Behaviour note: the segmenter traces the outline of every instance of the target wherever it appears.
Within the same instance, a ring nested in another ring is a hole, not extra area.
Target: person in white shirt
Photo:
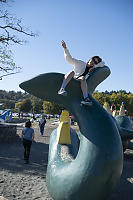
[[[45,116],[43,114],[42,117],[39,122],[40,132],[43,137],[44,132],[44,128],[46,123]]]
[[[93,56],[92,59],[91,57],[87,63],[81,60],[78,60],[72,57],[69,52],[66,46],[66,44],[63,39],[62,42],[62,46],[64,49],[64,54],[65,58],[68,62],[70,64],[74,66],[74,69],[65,75],[64,78],[63,82],[59,91],[58,92],[59,96],[60,95],[66,96],[67,95],[67,91],[65,91],[65,88],[72,78],[74,78],[80,81],[81,83],[81,87],[83,95],[83,99],[84,98],[81,102],[81,104],[90,105],[92,105],[92,103],[88,96],[87,87],[86,79],[88,76],[88,74],[96,68],[99,67],[103,67],[105,63],[102,60],[99,56]]]

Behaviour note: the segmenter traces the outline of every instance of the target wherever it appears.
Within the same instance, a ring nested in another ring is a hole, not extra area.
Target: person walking
[[[25,127],[22,131],[22,137],[24,149],[24,159],[26,164],[30,163],[29,162],[30,151],[32,143],[34,140],[34,130],[35,129],[31,128],[31,122],[30,120],[25,123]]]
[[[81,60],[78,60],[74,58],[73,59],[69,52],[66,46],[66,44],[63,39],[62,41],[62,47],[64,48],[64,52],[65,58],[68,62],[70,64],[74,66],[74,69],[68,73],[64,76],[64,79],[60,89],[58,92],[59,96],[60,95],[66,96],[67,95],[67,91],[65,91],[65,88],[72,78],[74,78],[80,81],[81,85],[81,89],[83,94],[83,101],[82,99],[81,104],[88,105],[92,105],[92,103],[88,96],[88,91],[86,79],[87,79],[89,73],[95,69],[99,67],[103,67],[105,63],[102,60],[99,56],[93,56],[92,59],[91,57],[87,63]]]
[[[44,128],[46,123],[45,116],[43,114],[42,117],[39,122],[40,132],[43,137],[44,132]]]

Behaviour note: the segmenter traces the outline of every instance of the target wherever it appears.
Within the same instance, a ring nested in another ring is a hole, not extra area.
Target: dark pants
[[[86,68],[83,74],[76,78],[77,79],[82,76],[87,76],[85,75],[89,74],[89,72],[92,67],[91,65],[90,67],[86,67]]]
[[[23,139],[24,153],[24,159],[28,161],[29,159],[30,152],[32,141],[31,141],[24,139]]]
[[[40,130],[42,136],[44,133],[44,125],[40,125]]]

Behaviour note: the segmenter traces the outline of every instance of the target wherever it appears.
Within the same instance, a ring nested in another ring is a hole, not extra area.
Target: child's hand
[[[66,42],[65,44],[64,40],[61,41],[63,48],[66,48]]]

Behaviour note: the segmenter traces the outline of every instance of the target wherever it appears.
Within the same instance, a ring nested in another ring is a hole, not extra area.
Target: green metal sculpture
[[[122,141],[123,146],[123,150],[124,152],[127,148],[130,140],[133,139],[133,130],[131,130],[133,125],[132,126],[132,121],[130,120],[128,116],[126,116],[125,111],[125,109],[123,105],[120,108],[119,116],[118,114],[115,118],[119,127],[119,129]]]
[[[53,199],[58,200],[103,200],[107,199],[116,185],[122,173],[123,161],[123,155],[121,139],[115,122],[110,115],[92,96],[94,89],[105,79],[109,76],[110,72],[109,68],[105,66],[105,67],[97,69],[91,73],[87,80],[89,91],[89,96],[93,103],[92,106],[81,106],[80,104],[82,97],[82,93],[80,87],[80,83],[73,78],[66,88],[68,94],[66,97],[58,95],[58,91],[62,82],[64,75],[57,73],[52,73],[42,74],[30,80],[24,82],[20,84],[20,87],[26,91],[42,99],[57,103],[62,105],[73,114],[79,126],[80,132],[80,143],[78,152],[76,158],[68,162],[61,159],[61,144],[58,144],[57,139],[57,130],[54,130],[50,137],[48,165],[47,172],[47,184],[48,190]]]
[[[119,131],[121,138],[123,147],[123,151],[125,151],[127,148],[130,140],[133,139],[133,130],[131,130],[133,125],[132,126],[132,122],[128,116],[126,116],[124,107],[122,105],[120,109],[119,115],[117,115],[114,119],[113,115],[112,117],[114,120]],[[112,113],[108,103],[106,101],[103,106],[106,111],[110,114],[112,115]]]

